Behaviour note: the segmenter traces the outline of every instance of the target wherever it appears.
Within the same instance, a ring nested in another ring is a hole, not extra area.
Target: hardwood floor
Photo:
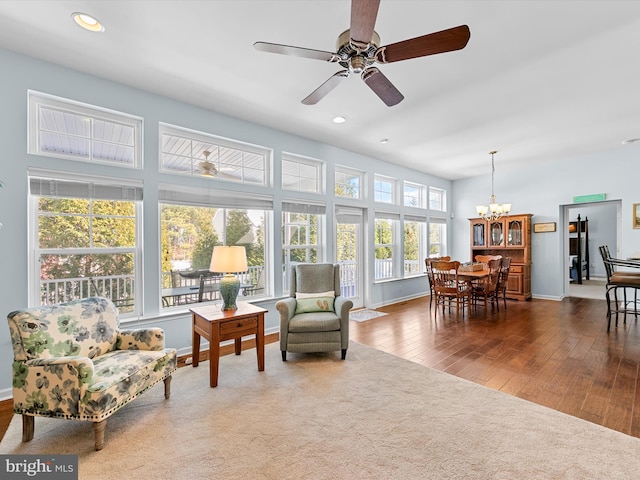
[[[507,311],[501,303],[500,312],[485,313],[482,306],[469,317],[439,312],[436,317],[433,310],[429,310],[429,298],[425,297],[377,309],[388,314],[365,322],[351,322],[350,336],[352,340],[412,361],[619,431],[640,438],[640,386],[638,382],[640,361],[640,328],[633,316],[606,334],[606,302],[602,300],[569,297],[562,301],[533,300],[525,302],[507,301]],[[0,402],[0,438],[4,433],[12,417],[11,402]]]
[[[636,437],[640,437],[640,386],[638,382],[640,359],[640,332],[637,321],[630,315],[625,326],[621,317],[619,327],[606,333],[606,301],[571,297],[561,301],[533,300],[525,302],[507,301],[507,311],[502,304],[499,312],[485,315],[482,307],[469,318],[439,311],[437,317],[429,307],[427,297],[377,309],[389,315],[360,323],[351,322],[350,339],[421,364]]]

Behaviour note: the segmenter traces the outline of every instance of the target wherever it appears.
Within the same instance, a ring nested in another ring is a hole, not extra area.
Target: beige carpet
[[[266,370],[258,373],[254,350],[221,358],[219,387],[208,388],[208,363],[179,369],[173,381],[171,399],[165,402],[159,385],[108,419],[105,450],[93,451],[93,432],[89,423],[37,418],[34,440],[24,445],[20,440],[21,419],[16,415],[0,447],[0,453],[79,454],[79,479],[368,479],[631,479],[640,476],[640,440],[351,342],[346,361],[339,360],[339,354],[289,355],[289,361],[282,363],[277,343],[266,346]]]

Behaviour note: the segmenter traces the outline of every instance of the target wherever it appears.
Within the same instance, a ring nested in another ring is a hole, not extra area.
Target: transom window
[[[446,211],[446,192],[445,190],[433,187],[429,187],[429,209],[433,210],[442,211]]]
[[[374,184],[374,197],[375,201],[379,202],[388,203],[395,203],[394,190],[395,180],[390,178],[381,176],[379,175],[375,175]]]
[[[222,181],[245,183],[249,184],[268,185],[268,167],[272,152],[266,148],[219,137],[202,132],[198,132],[162,124],[160,130],[161,151],[160,170],[167,173],[205,177]]]
[[[336,166],[335,171],[335,195],[341,197],[345,197],[357,199],[361,199],[361,192],[364,176],[363,172],[344,167]]]
[[[303,191],[307,192],[322,193],[322,162],[289,154],[283,154],[282,161],[282,188],[286,190]]]
[[[126,167],[141,167],[142,149],[142,119],[137,117],[36,92],[30,91],[28,95],[29,109],[29,130],[28,153],[38,155],[75,160],[93,163],[104,163]]]
[[[422,185],[405,181],[403,185],[404,190],[403,192],[404,206],[421,208],[425,208],[426,204],[425,199],[426,186]]]

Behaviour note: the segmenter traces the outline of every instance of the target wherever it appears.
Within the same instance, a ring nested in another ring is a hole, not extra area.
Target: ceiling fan
[[[374,62],[383,64],[463,49],[470,39],[470,31],[467,24],[380,47],[380,37],[374,30],[380,0],[352,0],[351,7],[350,29],[339,35],[335,53],[331,52],[265,42],[255,42],[254,47],[260,51],[295,56],[326,61],[332,63],[339,63],[344,69],[337,72],[303,100],[303,104],[314,105],[324,97],[352,73],[361,75],[362,79],[387,106],[393,106],[401,102],[404,97],[379,69],[373,66]]]

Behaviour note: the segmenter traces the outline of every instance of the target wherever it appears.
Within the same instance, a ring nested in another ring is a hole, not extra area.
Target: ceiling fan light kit
[[[209,155],[211,155],[211,151],[204,151],[203,153],[205,160],[199,163],[198,166],[201,172],[201,175],[206,176],[217,176],[218,170],[214,164],[208,160]]]
[[[335,88],[352,73],[359,74],[366,85],[388,106],[395,106],[404,99],[403,95],[379,69],[373,66],[376,63],[384,64],[458,50],[465,47],[470,37],[470,31],[467,25],[463,25],[384,46],[380,46],[380,36],[374,30],[380,0],[352,0],[350,27],[338,36],[335,53],[331,52],[265,42],[254,42],[254,47],[260,51],[300,57],[340,64],[345,69],[337,72],[301,101],[306,105],[313,105],[317,103]]]

